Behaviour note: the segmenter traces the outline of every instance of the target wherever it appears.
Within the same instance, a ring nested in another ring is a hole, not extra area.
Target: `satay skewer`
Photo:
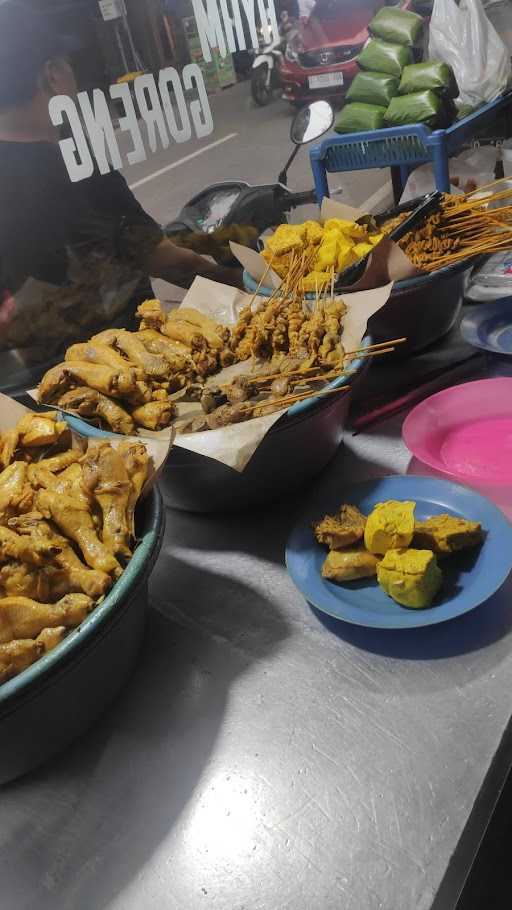
[[[266,407],[286,407],[303,400],[315,399],[331,395],[349,391],[351,386],[341,386],[340,388],[324,390],[314,394],[304,393],[286,396],[279,399],[270,399],[265,402],[259,402],[241,409],[242,412],[247,412]]]

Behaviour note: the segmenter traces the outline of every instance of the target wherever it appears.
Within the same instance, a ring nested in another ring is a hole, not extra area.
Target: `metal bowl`
[[[165,522],[162,498],[155,488],[137,508],[137,523],[140,542],[127,568],[105,599],[87,618],[78,629],[72,631],[62,643],[18,676],[0,686],[0,785],[26,773],[65,747],[91,725],[115,697],[133,669],[145,629],[148,579],[161,547]]]
[[[432,273],[396,282],[389,300],[383,308],[369,320],[368,330],[376,344],[397,337],[407,337],[407,342],[399,347],[393,356],[402,358],[421,351],[442,338],[453,328],[462,307],[464,297],[465,273],[475,264],[473,259],[464,261]],[[258,285],[248,273],[244,271],[244,283],[248,292],[254,293]],[[259,290],[260,296],[271,296],[272,289],[264,287]]]
[[[215,460],[174,445],[158,482],[166,505],[176,509],[201,513],[236,511],[276,499],[281,495],[303,486],[322,470],[334,456],[341,442],[352,393],[301,402],[294,405],[276,422],[257,449],[244,471],[240,473]],[[352,363],[350,377],[343,377],[332,382],[327,388],[343,387],[350,382],[351,388],[359,382],[370,361],[360,358]],[[69,424],[80,433],[97,433],[79,418],[67,417]],[[372,342],[367,336],[364,346]]]

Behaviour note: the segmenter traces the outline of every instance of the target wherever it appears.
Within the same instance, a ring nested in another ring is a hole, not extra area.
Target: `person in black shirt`
[[[77,89],[72,68],[68,61],[69,40],[54,34],[45,17],[12,0],[0,4],[0,351],[15,350],[25,363],[48,362],[56,351],[106,325],[129,325],[138,302],[153,296],[149,276],[187,287],[197,274],[239,286],[241,270],[221,268],[189,250],[179,248],[164,236],[160,227],[137,202],[123,177],[116,171],[74,183],[70,180],[58,143],[61,136],[51,122],[47,107],[53,95],[75,96]]]

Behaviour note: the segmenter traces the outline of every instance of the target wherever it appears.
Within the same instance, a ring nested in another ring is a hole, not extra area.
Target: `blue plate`
[[[407,629],[436,624],[464,614],[490,598],[504,583],[512,568],[512,526],[496,506],[470,489],[440,479],[412,476],[395,476],[352,486],[346,490],[333,488],[312,506],[292,532],[286,548],[286,560],[288,571],[293,581],[311,605],[333,617],[358,625],[386,629]],[[321,578],[321,568],[328,551],[315,542],[311,523],[329,513],[334,513],[343,501],[356,505],[367,515],[378,502],[389,500],[413,500],[417,503],[415,515],[419,520],[444,512],[480,522],[487,535],[482,548],[452,556],[442,562],[444,579],[443,588],[432,607],[420,610],[401,607],[388,597],[372,578],[339,585]]]
[[[512,355],[512,297],[507,297],[492,303],[483,303],[468,310],[461,323],[460,330],[463,337],[468,343],[476,347],[499,354]]]

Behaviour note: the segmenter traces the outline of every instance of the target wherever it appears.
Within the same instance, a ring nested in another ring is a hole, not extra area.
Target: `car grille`
[[[364,45],[358,45],[354,46],[342,46],[338,47],[321,49],[310,52],[304,52],[299,54],[300,65],[304,68],[313,68],[343,63],[352,59],[360,53]]]

